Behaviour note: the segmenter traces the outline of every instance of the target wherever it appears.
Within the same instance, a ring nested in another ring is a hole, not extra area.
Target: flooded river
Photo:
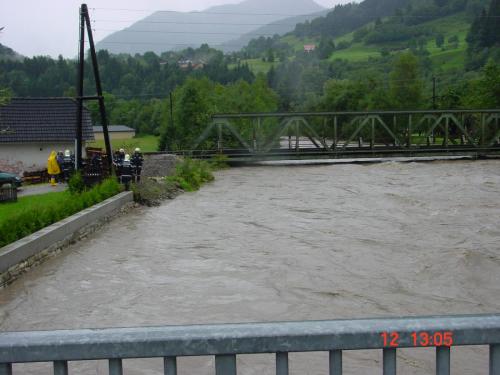
[[[387,163],[367,165],[288,166],[239,168],[218,172],[216,181],[195,193],[185,194],[157,208],[143,209],[114,221],[90,239],[78,243],[59,256],[34,269],[10,286],[0,291],[0,327],[1,331],[264,321],[330,319],[406,315],[497,313],[500,309],[500,161],[462,161],[423,163]],[[486,374],[488,365],[488,351],[481,348],[452,348],[452,374]],[[398,351],[398,370],[403,374],[431,374],[434,370],[434,349],[425,348]],[[344,353],[345,374],[381,374],[381,350]],[[327,374],[327,355],[323,353],[291,354],[291,374]],[[274,374],[272,355],[238,357],[239,374]],[[208,358],[179,359],[179,374],[213,374],[213,359]],[[124,361],[125,374],[162,374],[162,363],[159,359]],[[70,364],[74,374],[106,374],[106,361]],[[50,365],[14,365],[14,374],[50,374]]]

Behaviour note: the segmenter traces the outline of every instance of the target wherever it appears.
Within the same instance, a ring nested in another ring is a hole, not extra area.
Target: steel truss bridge
[[[281,159],[346,158],[401,157],[428,156],[469,156],[476,157],[500,155],[500,109],[488,110],[453,110],[407,111],[274,113],[216,114],[189,151],[177,152],[196,158],[209,158],[215,155],[224,155],[233,161],[256,161]]]

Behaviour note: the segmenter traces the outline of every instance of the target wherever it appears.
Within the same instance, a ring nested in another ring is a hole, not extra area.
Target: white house
[[[77,108],[77,102],[71,98],[13,98],[6,106],[0,106],[0,170],[21,174],[26,171],[42,170],[46,168],[48,158],[51,151],[63,151],[67,149],[74,151],[75,147]],[[90,112],[84,107],[83,118],[83,141],[89,141],[94,139]]]

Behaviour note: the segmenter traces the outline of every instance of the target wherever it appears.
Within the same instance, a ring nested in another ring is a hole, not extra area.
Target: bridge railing
[[[288,374],[288,352],[329,352],[329,375],[342,375],[342,354],[344,350],[383,349],[383,375],[396,374],[397,349],[428,346],[436,347],[436,375],[450,375],[450,355],[452,347],[466,345],[489,345],[489,375],[500,375],[500,315],[468,315],[463,316],[441,316],[348,320],[268,323],[181,326],[23,332],[10,332],[0,333],[0,375],[12,375],[12,363],[41,362],[53,361],[54,375],[68,375],[68,361],[95,360],[109,359],[109,374],[114,375],[123,374],[122,359],[163,357],[165,375],[177,375],[177,358],[185,356],[215,356],[215,375],[233,375],[237,373],[236,356],[240,354],[276,353],[276,375]]]
[[[212,121],[202,133],[192,146],[192,150],[215,150],[220,151],[241,149],[250,154],[268,153],[280,149],[299,150],[312,149],[325,153],[339,153],[351,151],[355,149],[388,150],[405,150],[435,147],[446,149],[458,148],[485,149],[497,147],[500,139],[500,109],[478,110],[391,111],[341,112],[260,113],[218,114],[212,115]]]

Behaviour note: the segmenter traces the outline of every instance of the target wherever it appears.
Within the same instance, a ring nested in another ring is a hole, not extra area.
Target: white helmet
[[[70,157],[71,155],[71,153],[69,149],[66,149],[64,153],[65,158],[66,157]]]
[[[139,153],[140,152],[140,148],[135,148],[135,152]]]
[[[124,153],[126,151],[122,148],[120,148],[119,151],[120,153]]]
[[[130,160],[130,155],[128,154],[126,154],[124,158],[124,161],[129,162]]]

